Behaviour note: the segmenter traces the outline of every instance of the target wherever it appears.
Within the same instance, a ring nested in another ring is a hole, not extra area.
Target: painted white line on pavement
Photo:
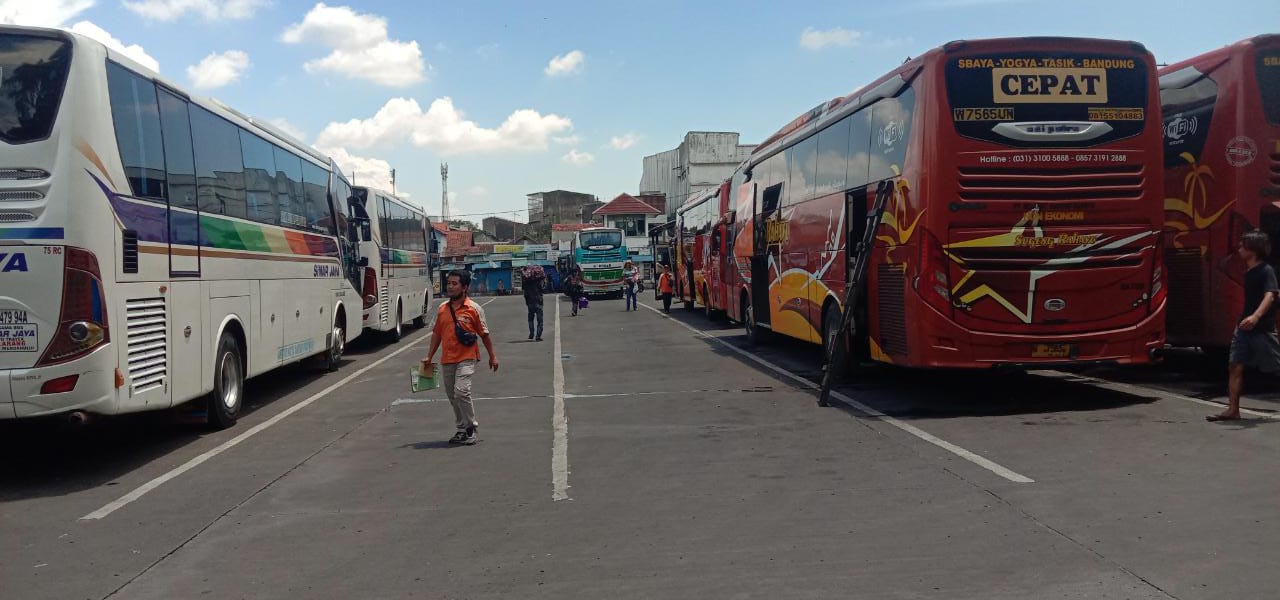
[[[1215,408],[1223,408],[1227,404],[1192,397],[1165,390],[1133,384],[1123,383],[1095,377],[1052,370],[1034,370],[1027,373],[1061,379],[1082,381],[1096,387],[1138,396],[1152,396],[1175,399]],[[1271,420],[1280,420],[1280,414],[1241,408],[1240,413]]]
[[[568,491],[567,423],[564,405],[564,381],[559,302],[555,310],[553,373],[553,393],[554,397],[553,414],[553,440],[552,465],[553,501],[569,500]]]
[[[396,406],[416,404],[440,402],[448,402],[448,397],[443,398],[401,398],[392,402],[391,406]],[[473,398],[473,401],[486,400],[484,401],[495,400],[513,400],[522,399],[545,398],[548,396],[542,395],[527,395],[523,396],[485,397]]]
[[[992,472],[1009,481],[1017,483],[1034,483],[1034,480],[1011,470],[971,451],[941,439],[918,428],[850,398],[842,393],[832,390],[831,396],[860,412],[893,426]],[[715,336],[710,335],[664,314],[658,309],[643,303],[646,308],[699,335],[714,341],[742,356],[751,360],[810,389],[820,390],[820,385],[773,364],[762,358],[739,348]]]
[[[271,418],[245,431],[237,436],[140,486],[122,497],[80,518],[79,520],[100,520],[134,501],[163,484],[179,476],[235,446],[317,401],[369,371],[415,346],[421,341],[429,339],[433,334],[429,333],[421,339],[405,345],[285,410]]]

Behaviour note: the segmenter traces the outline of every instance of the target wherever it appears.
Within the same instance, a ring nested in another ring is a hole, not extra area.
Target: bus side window
[[[819,197],[844,190],[848,165],[849,131],[851,127],[847,118],[820,131],[817,137],[817,166],[815,178],[815,196]]]
[[[188,106],[186,101],[160,88],[159,100],[161,123],[164,142],[168,197],[171,207],[190,209],[194,210],[197,206],[195,169]]]
[[[815,187],[817,152],[817,136],[812,136],[785,150],[788,172],[788,182],[784,204],[788,206],[806,201],[812,198]]]
[[[915,103],[913,90],[909,86],[898,97],[879,101],[871,107],[871,147],[869,173],[869,181],[878,181],[892,178],[901,173],[904,169]]]
[[[849,122],[849,139],[848,162],[846,181],[846,189],[865,186],[869,181],[869,167],[871,127],[870,125],[871,111],[865,109],[843,119]]]
[[[1218,94],[1218,86],[1210,76],[1206,75],[1181,88],[1161,88],[1160,93],[1164,131],[1164,162],[1167,167],[1185,165],[1182,154],[1187,153],[1199,160],[1203,158],[1203,148],[1207,139]],[[1183,69],[1164,77],[1181,74]]]
[[[247,211],[248,218],[254,221],[274,225],[279,223],[275,189],[276,169],[272,145],[263,139],[243,129],[240,132],[242,155],[244,165]]]
[[[288,227],[299,228],[305,227],[305,222],[301,215],[304,211],[305,198],[302,179],[302,162],[299,157],[278,147],[274,147],[275,179],[275,189],[280,225]]]
[[[190,108],[190,115],[197,176],[197,190],[200,212],[212,214],[223,214],[242,218],[246,216],[243,168],[238,128],[222,118],[193,104]]]
[[[166,176],[157,91],[154,83],[113,62],[107,61],[108,88],[119,151],[127,178],[134,196],[155,199],[165,199]]]
[[[313,232],[335,235],[334,226],[334,219],[327,199],[328,185],[328,171],[309,162],[303,162],[303,185],[305,197],[305,206],[306,228]]]

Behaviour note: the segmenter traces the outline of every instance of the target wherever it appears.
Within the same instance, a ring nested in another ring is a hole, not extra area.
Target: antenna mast
[[[448,163],[442,163],[441,166],[440,171],[442,179],[442,220],[446,223],[448,223],[450,219],[450,209],[447,185],[448,179]]]

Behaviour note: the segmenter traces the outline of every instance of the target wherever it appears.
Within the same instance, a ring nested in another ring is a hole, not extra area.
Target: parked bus
[[[698,304],[702,306],[711,319],[727,313],[729,290],[733,288],[728,278],[731,273],[727,241],[732,231],[732,214],[729,210],[730,183],[727,179],[719,185],[694,195],[678,212],[676,233],[677,263],[675,270],[675,297],[684,303],[686,309],[691,310]]]
[[[576,232],[573,241],[570,268],[580,270],[585,294],[592,295],[620,296],[623,292],[623,283],[622,270],[625,262],[630,256],[624,243],[622,230],[617,228],[594,227]]]
[[[0,419],[60,414],[113,414],[162,409],[205,396],[209,422],[218,428],[233,425],[244,404],[244,379],[317,354],[336,368],[346,340],[361,333],[353,320],[360,310],[353,263],[347,262],[347,219],[333,206],[350,195],[349,184],[328,158],[281,133],[215,103],[192,97],[121,54],[83,36],[55,30],[0,26],[0,227]]]
[[[1199,346],[1220,353],[1229,345],[1243,306],[1245,264],[1235,252],[1242,233],[1257,228],[1271,235],[1274,250],[1280,245],[1280,158],[1280,34],[1252,38],[1164,68],[1159,79],[1164,122],[1165,160],[1165,225],[1170,292],[1168,322],[1169,342],[1181,346]]]
[[[431,227],[429,219],[422,211],[409,205],[393,195],[365,187],[355,186],[350,200],[352,213],[367,218],[368,226],[361,228],[359,239],[359,253],[362,276],[363,328],[384,334],[392,341],[400,341],[404,322],[410,321],[418,328],[425,326],[431,315],[432,275],[428,259],[428,232]]]
[[[833,343],[853,254],[846,251],[860,240],[879,182],[888,181],[886,210],[875,234],[863,303],[854,320],[862,351],[877,361],[915,367],[983,367],[1018,364],[1149,362],[1164,342],[1165,289],[1160,253],[1162,167],[1155,67],[1151,55],[1138,43],[1064,38],[1025,38],[953,42],[912,59],[860,90],[817,106],[762,143],[734,179],[737,218],[733,264],[741,265],[740,316],[753,340],[764,330],[822,344]]]

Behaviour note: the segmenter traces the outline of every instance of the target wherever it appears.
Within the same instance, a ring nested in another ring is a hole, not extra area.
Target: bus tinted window
[[[585,231],[580,233],[580,247],[586,249],[600,249],[602,250],[616,248],[622,245],[622,239],[620,231]]]
[[[871,106],[871,141],[869,157],[869,181],[876,181],[891,178],[901,173],[904,165],[915,105],[914,90],[908,88],[897,97],[880,101]]]
[[[1165,154],[1164,158],[1166,166],[1173,166],[1185,163],[1181,155],[1187,153],[1197,160],[1201,159],[1205,142],[1208,136],[1211,121],[1218,94],[1218,86],[1210,76],[1202,76],[1184,87],[1160,89],[1163,118]]]
[[[187,102],[160,87],[159,92],[160,119],[163,137],[167,182],[167,193],[171,207],[195,209],[197,204],[195,169]]]
[[[334,220],[327,200],[328,190],[328,171],[309,162],[303,162],[303,183],[305,198],[305,212],[307,228],[315,232],[333,234]]]
[[[805,201],[813,197],[815,185],[817,154],[817,136],[812,136],[787,149],[786,154],[789,174],[788,178],[787,203],[792,204]]]
[[[245,218],[246,212],[243,167],[238,130],[233,124],[193,104],[190,108],[190,115],[197,173],[197,187],[199,208],[201,212]]]
[[[846,188],[855,188],[867,185],[869,181],[868,177],[870,160],[871,116],[871,110],[863,110],[846,118],[850,125],[849,142],[849,161],[847,171]]]
[[[815,196],[821,196],[844,190],[848,163],[849,137],[849,119],[846,118],[822,130],[817,137],[817,164],[815,180]]]
[[[1268,123],[1275,125],[1280,125],[1280,50],[1273,49],[1269,51],[1259,51],[1256,71],[1258,79],[1258,83],[1262,96],[1262,102]]]
[[[115,63],[107,62],[107,74],[110,102],[122,164],[134,195],[140,197],[165,198],[165,169],[163,145],[156,88],[153,82],[143,78]]]
[[[300,215],[305,212],[305,196],[302,179],[302,161],[298,156],[277,147],[273,147],[275,170],[275,184],[274,189],[276,194],[280,225],[298,228],[306,228],[307,224],[305,218]]]
[[[248,218],[261,223],[279,224],[275,199],[274,182],[276,173],[273,146],[261,138],[241,129],[240,133],[245,177],[247,212]]]
[[[71,45],[68,41],[21,35],[2,34],[0,38],[0,139],[15,144],[43,140],[50,135],[61,99],[71,60]]]

